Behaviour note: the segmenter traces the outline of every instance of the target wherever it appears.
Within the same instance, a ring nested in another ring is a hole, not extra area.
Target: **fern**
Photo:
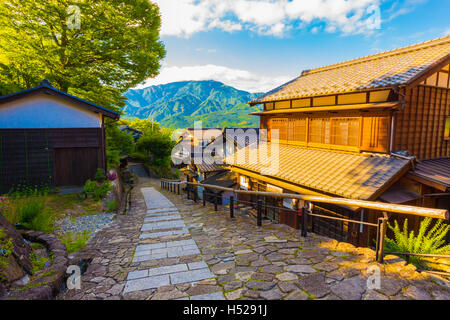
[[[450,225],[445,224],[442,220],[437,221],[431,229],[429,229],[432,222],[432,218],[425,218],[421,223],[416,237],[413,230],[408,233],[408,222],[406,218],[403,225],[403,230],[401,230],[397,221],[395,219],[393,227],[388,221],[388,227],[393,231],[394,235],[393,239],[386,237],[386,242],[385,250],[393,252],[428,254],[443,254],[450,253],[450,244],[445,245],[445,237],[450,229]],[[411,256],[409,261],[417,267],[423,267],[420,261],[420,257]]]

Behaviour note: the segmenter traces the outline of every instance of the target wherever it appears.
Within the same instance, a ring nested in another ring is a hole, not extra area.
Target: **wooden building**
[[[263,104],[263,111],[252,113],[260,117],[261,129],[267,129],[267,143],[262,144],[256,149],[245,148],[227,160],[231,170],[241,175],[240,181],[247,189],[258,190],[277,189],[281,192],[291,192],[408,204],[432,207],[449,208],[450,162],[450,91],[449,75],[450,55],[450,36],[333,65],[305,71],[297,78],[251,101],[251,105]],[[311,227],[315,232],[361,245],[371,245],[374,231],[356,224],[314,218]],[[366,212],[358,208],[347,208],[321,204],[314,209],[325,214],[372,222],[379,216],[378,212]],[[416,227],[419,219],[409,218]],[[278,157],[265,157],[270,152]],[[299,219],[291,219],[291,224]],[[397,216],[400,221],[405,217]]]
[[[79,186],[84,184],[87,179],[94,177],[97,168],[106,169],[105,130],[105,117],[113,119],[119,119],[119,114],[56,89],[45,79],[39,86],[26,90],[0,97],[0,192],[3,193],[20,184],[35,186],[47,185],[54,186]]]

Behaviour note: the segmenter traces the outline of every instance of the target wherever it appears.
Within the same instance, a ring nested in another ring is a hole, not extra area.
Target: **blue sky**
[[[154,0],[160,7],[162,18],[161,38],[167,48],[167,55],[163,62],[160,75],[154,79],[149,79],[143,86],[152,85],[184,80],[217,80],[240,89],[256,92],[265,92],[299,75],[302,70],[326,65],[444,36],[450,33],[450,0],[245,0]]]

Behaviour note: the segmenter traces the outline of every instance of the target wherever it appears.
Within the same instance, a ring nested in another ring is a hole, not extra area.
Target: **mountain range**
[[[203,127],[259,127],[259,117],[247,115],[248,113],[260,110],[259,106],[251,107],[246,103],[263,93],[251,93],[231,87],[217,81],[207,80],[209,81],[189,81],[175,82],[162,85],[151,86],[140,89],[131,89],[124,94],[129,99],[124,109],[126,118],[148,118],[160,123],[162,127],[177,128],[193,127],[195,121],[203,121]]]

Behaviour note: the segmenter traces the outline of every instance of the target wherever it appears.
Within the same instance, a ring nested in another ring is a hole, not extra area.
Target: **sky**
[[[303,70],[319,67],[445,36],[450,34],[450,0],[181,0],[151,0],[159,5],[162,21],[160,36],[168,52],[163,61],[159,76],[145,81],[140,87],[189,80],[216,80],[239,89],[254,92],[266,92],[300,75]]]

